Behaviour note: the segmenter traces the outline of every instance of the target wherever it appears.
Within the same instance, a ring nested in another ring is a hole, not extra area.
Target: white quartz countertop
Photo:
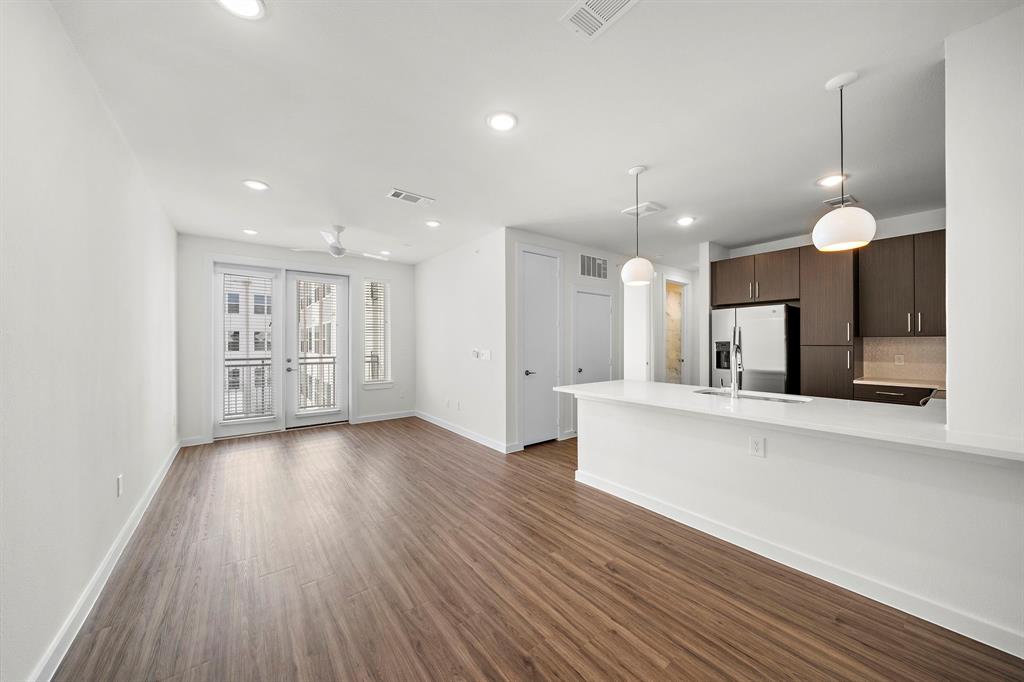
[[[705,387],[641,381],[611,381],[556,387],[556,391],[574,395],[578,398],[621,403],[768,424],[775,426],[940,450],[1024,462],[1024,443],[1010,439],[981,435],[960,436],[949,432],[945,425],[945,401],[932,401],[922,407],[860,401],[814,398],[802,403],[783,403],[695,393]]]

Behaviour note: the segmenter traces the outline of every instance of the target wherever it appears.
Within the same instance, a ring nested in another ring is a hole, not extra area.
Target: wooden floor
[[[354,426],[342,425],[227,441],[182,451],[57,674],[57,680],[197,680],[640,679],[644,680],[779,679],[1024,679],[1023,661],[785,567],[574,482],[575,441],[545,444],[514,455],[500,455],[416,418]]]

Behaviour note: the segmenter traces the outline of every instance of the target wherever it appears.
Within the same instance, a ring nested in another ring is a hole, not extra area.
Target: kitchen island
[[[634,381],[615,381],[560,387],[558,391],[574,395],[578,402],[578,461],[577,480],[775,560],[1015,654],[1024,656],[1024,448],[1022,444],[984,436],[959,438],[946,431],[943,400],[919,407],[817,398],[795,403],[701,394],[703,387]]]

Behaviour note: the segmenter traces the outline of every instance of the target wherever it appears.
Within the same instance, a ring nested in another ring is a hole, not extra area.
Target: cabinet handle
[[[917,332],[920,333],[922,328],[922,316],[921,312],[917,312]]]
[[[752,287],[753,287],[752,283],[748,282],[748,298],[751,299],[753,298],[753,292]]]
[[[895,392],[881,391],[875,391],[876,395],[881,395],[897,397],[905,397],[904,393]]]
[[[851,341],[851,323],[847,321],[846,326],[846,337],[847,341]]]
[[[851,367],[851,353],[848,349],[847,354],[847,369],[849,370]]]
[[[910,333],[912,332],[912,315],[909,311],[907,314],[907,332]]]
[[[759,299],[759,281],[755,283],[755,299]]]

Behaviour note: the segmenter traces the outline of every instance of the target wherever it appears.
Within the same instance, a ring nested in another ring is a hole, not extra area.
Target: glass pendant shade
[[[653,264],[647,259],[640,257],[634,257],[625,263],[621,271],[621,277],[624,284],[631,286],[637,286],[650,285],[654,272]]]
[[[821,217],[813,228],[812,240],[817,250],[826,252],[843,251],[863,247],[873,239],[876,231],[876,221],[868,211],[858,207],[844,206],[833,210]]]

